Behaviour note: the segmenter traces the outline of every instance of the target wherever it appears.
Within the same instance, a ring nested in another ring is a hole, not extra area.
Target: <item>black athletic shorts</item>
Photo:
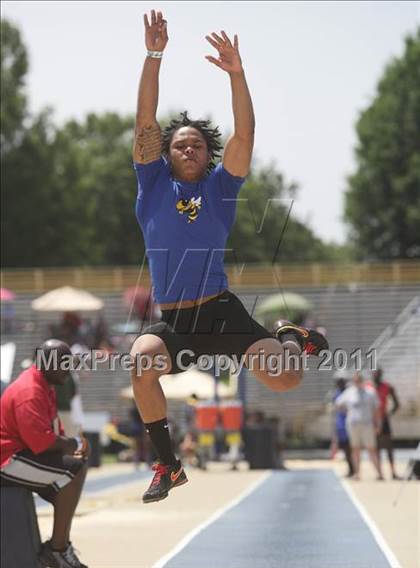
[[[0,470],[0,480],[2,486],[24,487],[38,494],[47,501],[54,503],[55,496],[60,490],[73,480],[76,475],[85,465],[85,460],[69,455],[64,455],[60,452],[44,452],[36,455],[29,450],[24,450],[13,455],[9,463]]]
[[[199,356],[206,354],[211,356],[218,355],[226,355],[230,357],[234,355],[239,359],[254,342],[266,338],[272,338],[272,334],[252,318],[242,303],[236,295],[227,290],[218,296],[202,304],[191,308],[167,310],[163,310],[161,321],[146,327],[141,331],[141,335],[150,334],[156,335],[162,339],[170,355],[172,365],[171,374],[182,372],[185,366],[196,364]],[[182,354],[182,350],[190,350],[194,354],[186,353]]]
[[[391,428],[390,421],[388,417],[389,416],[385,416],[382,421],[381,432],[380,430],[379,436],[391,436]]]

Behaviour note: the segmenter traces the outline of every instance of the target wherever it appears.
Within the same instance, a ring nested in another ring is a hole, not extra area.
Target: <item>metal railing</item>
[[[420,284],[420,261],[397,261],[399,262],[351,263],[322,263],[271,265],[246,264],[241,267],[226,265],[230,286],[236,288],[271,288],[276,289],[298,286],[314,286],[363,284],[410,285]],[[29,269],[4,269],[1,273],[2,286],[19,293],[39,293],[59,287],[67,285],[99,292],[118,292],[137,283],[146,287],[150,287],[150,278],[148,270],[133,266],[118,267],[37,268]]]

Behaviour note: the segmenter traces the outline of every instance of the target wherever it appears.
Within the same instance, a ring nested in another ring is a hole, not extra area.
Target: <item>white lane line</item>
[[[203,531],[210,525],[216,521],[224,514],[236,506],[266,481],[266,479],[272,475],[272,471],[268,471],[259,478],[228,504],[219,509],[206,520],[191,531],[167,554],[157,561],[152,568],[162,568],[175,556],[191,542],[197,535]]]
[[[351,501],[358,511],[371,532],[375,540],[387,559],[391,567],[392,568],[403,568],[390,548],[376,525],[369,515],[367,511],[353,491],[347,481],[341,479],[339,475],[334,471],[335,475],[336,475]]]

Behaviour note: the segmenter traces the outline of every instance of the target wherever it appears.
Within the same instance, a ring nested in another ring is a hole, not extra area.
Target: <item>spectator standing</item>
[[[395,470],[393,451],[392,432],[390,420],[390,416],[394,415],[399,408],[399,401],[395,390],[393,386],[383,380],[383,372],[380,367],[372,373],[373,383],[372,387],[375,389],[379,401],[380,421],[380,430],[377,439],[377,445],[378,459],[380,462],[381,456],[381,449],[386,449],[391,470],[392,478],[396,480],[400,479]],[[388,412],[388,401],[392,399],[392,409]]]
[[[354,470],[352,458],[352,452],[349,438],[346,427],[346,411],[337,407],[335,410],[335,420],[333,436],[333,446],[337,447],[343,451],[348,465],[348,470],[347,477],[352,477],[354,473]],[[333,395],[333,402],[335,403],[338,398],[346,389],[346,382],[342,377],[336,380],[336,389]]]
[[[369,456],[376,471],[378,480],[383,480],[383,476],[377,454],[376,447],[376,435],[380,428],[379,402],[375,392],[371,389],[366,387],[361,373],[355,373],[353,380],[353,384],[337,397],[335,404],[337,409],[346,411],[346,427],[349,437],[352,450],[354,473],[354,479],[359,480],[361,448],[365,448],[368,452]]]

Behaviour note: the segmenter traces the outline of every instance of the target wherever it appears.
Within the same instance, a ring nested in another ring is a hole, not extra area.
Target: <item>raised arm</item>
[[[246,80],[239,52],[238,36],[235,34],[233,44],[223,30],[220,36],[215,33],[205,37],[218,52],[219,58],[206,55],[206,59],[228,73],[230,78],[232,97],[232,104],[234,119],[234,132],[227,142],[223,157],[223,166],[230,173],[236,176],[245,177],[249,171],[252,155],[254,140],[255,119],[251,97]]]
[[[156,118],[159,90],[159,73],[162,55],[168,41],[167,26],[161,12],[152,11],[150,24],[146,14],[144,15],[145,35],[145,41],[148,52],[144,64],[139,86],[138,95],[135,132],[133,148],[133,161],[139,163],[146,164],[159,158],[161,153],[161,130]]]

